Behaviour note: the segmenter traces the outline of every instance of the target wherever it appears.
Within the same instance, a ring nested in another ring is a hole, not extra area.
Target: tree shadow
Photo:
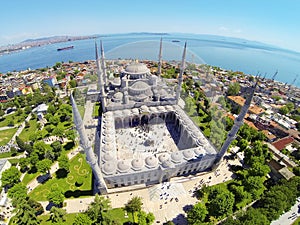
[[[50,201],[48,205],[47,205],[45,209],[48,211],[50,211],[52,207],[58,207],[53,203],[51,202]]]
[[[183,214],[179,214],[171,221],[176,225],[186,225],[188,224],[187,219]]]
[[[44,183],[50,178],[50,174],[46,173],[48,174],[43,175],[39,175],[36,179],[37,179],[38,183]]]
[[[72,149],[75,145],[76,144],[72,141],[70,142],[68,142],[63,148],[67,151]]]
[[[194,206],[190,204],[188,205],[183,206],[184,213],[185,211],[186,213],[192,209],[193,207]]]
[[[64,195],[65,195],[66,198],[72,198],[70,197],[78,198],[82,196],[92,196],[93,194],[93,190],[87,190],[81,191],[83,190],[79,190],[71,191],[73,190],[70,190],[66,191]]]
[[[68,173],[68,171],[64,169],[58,169],[56,172],[56,178],[60,179],[65,178],[67,177]]]

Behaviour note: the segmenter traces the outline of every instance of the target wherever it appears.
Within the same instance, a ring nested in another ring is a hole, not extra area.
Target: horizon
[[[194,0],[184,3],[169,0],[163,1],[154,0],[145,5],[134,0],[125,2],[117,0],[107,2],[100,2],[93,0],[87,0],[83,2],[76,2],[69,0],[62,1],[54,0],[50,3],[36,0],[29,0],[25,2],[21,0],[17,0],[13,2],[7,1],[2,2],[3,10],[0,22],[2,29],[0,36],[0,46],[16,44],[27,39],[56,36],[87,36],[95,34],[107,35],[112,34],[135,33],[186,33],[204,35],[214,35],[259,42],[298,52],[300,52],[300,47],[298,43],[300,16],[297,11],[300,7],[300,2],[279,0],[271,3],[257,0],[249,2],[242,2],[238,0],[223,1],[219,0],[212,0],[208,2]]]

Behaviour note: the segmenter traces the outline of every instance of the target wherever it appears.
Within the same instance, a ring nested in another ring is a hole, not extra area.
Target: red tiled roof
[[[290,137],[286,137],[272,143],[274,147],[278,149],[279,150],[280,150],[284,149],[287,145],[292,143],[294,140],[294,138],[289,136]]]

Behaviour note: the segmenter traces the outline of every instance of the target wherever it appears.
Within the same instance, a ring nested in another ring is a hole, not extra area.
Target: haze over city
[[[62,1],[54,0],[50,2],[34,0],[24,1],[18,0],[16,1],[3,1],[0,23],[1,28],[0,45],[14,44],[29,38],[36,38],[60,35],[83,35],[140,32],[173,32],[207,34],[235,37],[258,41],[297,51],[300,51],[299,38],[300,34],[299,27],[300,16],[298,12],[300,2],[291,0],[285,1],[281,0],[273,1],[240,1],[236,0],[224,1],[219,0],[203,1],[191,0],[187,2],[166,0],[162,1],[154,0],[150,2],[132,1],[96,1],[92,0],[82,1],[72,1],[68,0]]]

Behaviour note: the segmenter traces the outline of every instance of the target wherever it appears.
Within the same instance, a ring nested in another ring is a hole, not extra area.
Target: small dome
[[[169,159],[169,154],[163,154],[158,157],[158,158],[161,163]]]
[[[158,161],[156,157],[152,156],[148,156],[145,160],[146,166],[150,168],[153,168],[157,166],[158,165]]]
[[[107,136],[104,137],[104,142],[107,143],[111,142],[112,140],[111,135]]]
[[[123,114],[126,116],[130,116],[131,115],[131,111],[129,109],[125,109],[124,111],[123,109]]]
[[[194,156],[194,151],[190,150],[185,150],[184,152],[183,150],[183,155],[186,160],[189,160],[193,158]]]
[[[141,63],[135,63],[128,65],[125,69],[125,73],[132,74],[142,74],[149,73],[150,71],[145,64]]]
[[[199,147],[195,149],[194,152],[195,153],[197,157],[203,154],[205,152],[200,148]]]
[[[172,153],[171,154],[171,160],[175,163],[180,163],[182,160],[182,156],[181,152],[177,151]]]
[[[170,110],[174,110],[173,106],[172,105],[168,105],[164,107],[166,107],[166,109]]]
[[[105,144],[103,148],[103,151],[106,152],[112,151],[113,149],[111,144]]]
[[[116,171],[116,163],[113,161],[109,162],[104,163],[103,168],[102,166],[102,171],[107,175],[111,175],[115,173]]]
[[[131,108],[131,112],[134,114],[139,114],[139,110],[137,108],[133,108],[132,110]]]
[[[108,153],[106,153],[105,155],[104,153],[103,160],[107,162],[108,161],[112,161],[114,158],[112,154]]]
[[[130,165],[124,161],[122,160],[123,161],[119,161],[117,165],[117,167],[119,171],[119,172],[123,173],[127,172],[130,168]]]
[[[144,165],[144,160],[140,159],[140,158],[136,159],[133,159],[131,163],[133,169],[136,170],[141,170]]]
[[[131,85],[130,89],[133,90],[138,91],[143,90],[147,90],[150,86],[146,83],[142,81],[139,81],[135,82],[135,83]]]

